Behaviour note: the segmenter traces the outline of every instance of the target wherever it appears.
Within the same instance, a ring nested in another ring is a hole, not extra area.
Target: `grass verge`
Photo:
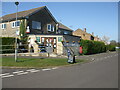
[[[45,58],[41,59],[37,58],[20,58],[19,57],[18,62],[15,62],[14,58],[12,57],[3,57],[0,61],[2,61],[2,66],[5,67],[3,66],[8,67],[17,67],[15,68],[19,67],[28,68],[34,68],[32,67],[37,68],[42,68],[47,67],[60,66],[69,65],[71,64],[67,63],[67,59],[59,58]],[[79,63],[84,63],[88,61],[86,60],[76,59],[76,63],[74,64]]]

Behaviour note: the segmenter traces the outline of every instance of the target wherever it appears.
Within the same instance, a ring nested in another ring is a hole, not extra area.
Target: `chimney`
[[[84,28],[84,32],[86,32],[86,28]]]
[[[94,32],[92,32],[93,37],[94,36]]]

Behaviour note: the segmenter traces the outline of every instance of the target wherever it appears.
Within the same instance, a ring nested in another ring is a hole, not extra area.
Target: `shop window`
[[[40,42],[40,37],[36,37],[36,41],[39,42]]]

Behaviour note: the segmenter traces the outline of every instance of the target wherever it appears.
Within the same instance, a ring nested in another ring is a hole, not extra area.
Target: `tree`
[[[25,20],[22,20],[20,26],[20,39],[23,44],[27,42],[28,37],[26,33],[26,25]]]
[[[111,40],[110,43],[112,45],[116,45],[117,47],[117,42],[115,40]]]
[[[108,44],[108,42],[110,38],[104,35],[102,38],[102,41],[106,44]]]

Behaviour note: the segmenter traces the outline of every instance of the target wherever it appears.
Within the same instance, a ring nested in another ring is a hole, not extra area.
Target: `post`
[[[15,25],[16,29],[16,33],[15,44],[15,62],[17,62],[17,46],[18,48],[17,41],[17,18],[18,8],[19,2],[15,2],[16,8],[16,21]]]

